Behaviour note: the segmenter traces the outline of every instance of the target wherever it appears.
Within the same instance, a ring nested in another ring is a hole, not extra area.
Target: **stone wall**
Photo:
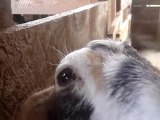
[[[81,47],[85,45],[89,41],[93,39],[100,39],[104,38],[106,34],[107,24],[107,2],[102,2],[82,7],[75,10],[53,16],[46,18],[12,27],[0,33],[0,110],[1,108],[0,116],[0,120],[9,120],[14,119],[15,114],[17,114],[24,100],[34,92],[41,90],[45,88],[54,84],[54,72],[56,65],[63,55],[58,54],[58,50],[65,54],[69,51],[72,51]]]

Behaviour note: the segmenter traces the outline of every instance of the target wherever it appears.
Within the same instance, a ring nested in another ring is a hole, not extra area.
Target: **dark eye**
[[[60,86],[64,86],[71,82],[71,81],[76,79],[76,76],[72,69],[68,68],[63,69],[60,73],[59,73],[57,77],[58,83]]]

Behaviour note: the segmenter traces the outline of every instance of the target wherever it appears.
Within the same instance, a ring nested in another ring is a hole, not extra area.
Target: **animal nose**
[[[70,68],[64,68],[58,75],[57,77],[57,81],[60,86],[66,86],[67,85],[76,79],[76,76],[74,71]]]

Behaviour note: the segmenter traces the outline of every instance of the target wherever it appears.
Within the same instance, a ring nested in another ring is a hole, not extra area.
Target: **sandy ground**
[[[145,51],[140,51],[139,53],[152,63],[154,66],[160,69],[160,51],[150,50],[143,50]]]

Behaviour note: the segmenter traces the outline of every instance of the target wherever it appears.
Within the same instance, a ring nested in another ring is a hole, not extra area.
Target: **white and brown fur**
[[[32,113],[32,111],[37,111],[41,113],[39,116],[43,115],[40,120],[160,120],[160,76],[157,70],[145,59],[138,54],[130,45],[125,42],[116,41],[108,40],[97,40],[92,42],[91,42],[85,47],[79,50],[73,52],[64,57],[59,66],[57,67],[55,77],[56,83],[54,88],[50,88],[44,92],[37,93],[30,98],[24,105],[23,116],[22,114],[24,120],[32,120],[29,113]],[[66,68],[70,69],[74,72],[75,76],[75,80],[71,80],[66,84],[59,84],[61,80],[56,77]]]

